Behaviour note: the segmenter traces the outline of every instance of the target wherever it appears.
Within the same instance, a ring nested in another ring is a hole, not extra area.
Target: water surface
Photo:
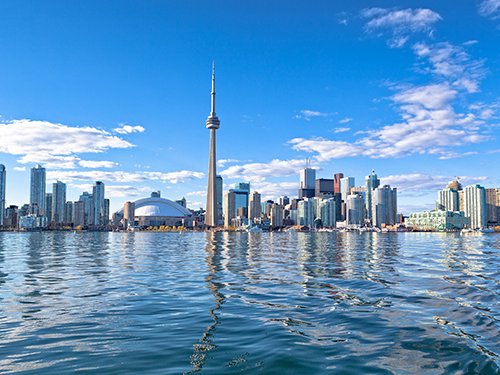
[[[368,374],[492,374],[500,372],[500,234],[465,237],[454,234],[424,233],[151,233],[5,233],[0,233],[0,373],[45,374],[184,374],[198,372],[202,374],[333,374],[363,373]]]

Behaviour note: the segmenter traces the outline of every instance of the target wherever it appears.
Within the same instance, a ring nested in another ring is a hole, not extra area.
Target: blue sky
[[[209,132],[204,125],[210,110],[212,60],[216,65],[217,114],[222,122],[217,134],[218,173],[223,175],[226,189],[241,181],[248,181],[267,198],[297,195],[299,170],[305,166],[305,158],[310,158],[319,178],[331,178],[335,172],[355,177],[357,186],[364,184],[364,177],[374,169],[383,182],[398,188],[400,212],[406,213],[432,207],[441,188],[455,176],[460,176],[464,184],[479,183],[486,187],[500,187],[500,143],[500,0],[418,1],[255,1],[251,2],[225,1],[6,1],[0,2],[0,52],[0,162],[7,166],[7,204],[21,205],[29,201],[29,169],[38,163],[46,165],[48,183],[58,179],[68,184],[67,200],[75,200],[97,180],[104,180],[113,213],[127,201],[150,195],[151,190],[162,190],[162,196],[171,199],[187,198],[190,208],[204,207],[208,161]]]

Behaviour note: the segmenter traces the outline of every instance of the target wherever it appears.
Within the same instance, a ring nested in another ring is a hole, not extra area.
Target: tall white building
[[[396,223],[397,215],[397,189],[395,188],[391,189],[389,185],[385,185],[381,187],[379,187],[372,191],[372,221],[373,225],[379,227],[384,224],[392,225]]]
[[[347,197],[350,193],[351,192],[351,188],[355,187],[355,179],[352,177],[345,177],[340,180],[341,196],[342,201],[347,202]]]
[[[256,218],[261,218],[261,196],[258,192],[254,192],[250,194],[249,198],[248,217],[252,223]]]
[[[6,169],[4,165],[0,163],[0,226],[1,228],[4,224],[5,209],[6,203]]]
[[[315,189],[316,171],[315,169],[309,168],[305,168],[300,171],[300,188],[307,189]]]
[[[459,194],[457,190],[448,188],[438,191],[438,209],[442,211],[460,211],[459,198]]]
[[[487,227],[487,215],[486,196],[486,192],[485,188],[481,186],[476,184],[464,187],[464,207],[465,217],[468,217],[470,220],[470,228],[474,229]]]
[[[96,181],[93,186],[93,195],[92,193],[93,199],[93,223],[96,225],[103,225],[104,210],[105,188],[105,184],[100,181]]]
[[[373,222],[373,201],[372,203],[373,190],[374,190],[379,187],[380,183],[380,181],[374,171],[375,170],[372,170],[372,174],[368,176],[366,176],[365,181],[366,184],[365,189],[365,195],[366,199],[365,203],[366,211],[366,215],[367,219],[372,220],[372,224]]]
[[[304,225],[312,228],[314,225],[315,216],[314,215],[314,199],[308,198],[304,198],[304,200],[298,202],[297,213],[297,219],[298,225]]]
[[[66,198],[66,184],[62,182],[58,181],[55,183],[53,183],[53,187],[52,212],[52,221],[56,223],[60,223],[64,221],[64,217]]]
[[[45,205],[46,183],[46,170],[40,164],[35,167],[31,168],[30,193],[30,204],[37,203],[40,209],[40,215],[45,215]]]

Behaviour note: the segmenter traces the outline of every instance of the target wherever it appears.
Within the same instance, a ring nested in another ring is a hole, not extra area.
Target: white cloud
[[[134,145],[103,130],[90,127],[73,127],[61,124],[56,124],[45,121],[35,121],[24,119],[0,123],[0,134],[2,134],[2,141],[0,145],[0,152],[16,155],[23,155],[18,161],[22,163],[42,163],[48,168],[73,168],[80,159],[74,155],[87,152],[96,153],[101,152],[114,148],[130,148]]]
[[[252,163],[232,166],[219,173],[227,178],[238,178],[246,181],[261,182],[270,177],[279,177],[290,176],[296,174],[306,166],[304,160],[283,160],[275,159],[267,163]]]
[[[261,195],[261,201],[270,200],[276,200],[279,196],[284,195],[291,197],[296,197],[298,194],[298,190],[301,185],[297,182],[281,182],[277,183],[265,182],[258,183],[252,183],[252,191],[258,191]]]
[[[339,133],[346,132],[352,130],[348,127],[337,127],[339,128],[335,128],[331,130],[335,133]]]
[[[453,176],[433,175],[419,173],[411,173],[413,174],[393,175],[381,178],[381,184],[386,184],[392,187],[397,187],[398,191],[405,192],[412,192],[425,190],[432,191],[442,190],[447,187],[448,182],[457,179]],[[469,177],[465,176],[460,178],[461,184],[471,184],[478,183],[487,179],[488,177],[483,176],[479,177]]]
[[[13,169],[16,171],[26,171],[26,167],[14,167]]]
[[[479,5],[479,14],[483,16],[488,17],[495,19],[500,17],[500,0],[483,0]]]
[[[347,123],[353,120],[352,118],[347,118],[347,117],[343,119],[338,122],[342,124],[344,123]]]
[[[196,178],[203,178],[204,174],[200,172],[184,171],[164,173],[160,172],[131,172],[115,171],[111,172],[101,171],[47,171],[47,180],[59,180],[65,182],[71,182],[75,180],[84,181],[124,182],[139,182],[151,180],[163,180],[163,181],[175,184]]]
[[[111,198],[121,198],[132,197],[147,196],[146,192],[147,193],[153,191],[153,189],[146,187],[138,187],[127,185],[109,185],[105,184],[105,193],[106,197]],[[85,191],[92,191],[93,185],[91,184],[69,184],[70,187],[78,190]]]
[[[392,98],[396,103],[413,104],[421,106],[430,109],[441,109],[448,105],[450,101],[456,97],[457,91],[450,89],[447,84],[431,84],[429,85],[406,89],[394,95]]]
[[[411,34],[419,32],[424,32],[432,35],[433,29],[433,25],[438,21],[442,19],[439,14],[428,9],[414,9],[396,10],[377,8],[369,8],[361,11],[361,16],[365,18],[370,19],[365,26],[366,33],[371,33],[379,30],[388,29],[392,31],[393,37],[387,41],[391,48],[400,48],[405,44]]]
[[[134,126],[126,125],[122,125],[122,127],[113,129],[116,132],[120,134],[128,134],[132,133],[137,132],[141,133],[145,131],[145,128],[141,126]]]
[[[187,193],[186,196],[205,196],[207,195],[207,191],[205,190],[201,190],[203,191],[196,191]]]
[[[226,163],[235,163],[239,162],[239,160],[233,159],[220,159],[219,161],[218,159],[217,166],[220,167],[224,167]]]
[[[78,162],[79,165],[85,168],[111,168],[119,166],[119,164],[114,162],[108,161],[94,161],[82,160]]]
[[[296,118],[300,118],[310,121],[311,116],[312,117],[325,117],[337,114],[337,112],[329,113],[325,113],[317,111],[306,110],[302,110],[300,111],[302,115],[296,115]]]
[[[425,69],[425,70],[434,74],[448,79],[452,85],[460,89],[464,89],[471,93],[479,92],[479,81],[485,77],[487,71],[484,68],[484,60],[472,60],[471,56],[467,53],[463,47],[459,46],[455,46],[447,42],[430,45],[422,42],[417,43],[413,47],[414,53],[421,59],[426,58],[431,66]]]

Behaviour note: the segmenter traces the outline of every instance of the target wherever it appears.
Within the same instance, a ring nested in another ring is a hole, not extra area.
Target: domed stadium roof
[[[149,197],[147,198],[143,198],[135,201],[135,216],[149,216],[153,217],[157,216],[162,217],[188,217],[193,215],[188,210],[179,204],[172,201],[164,198],[154,197]],[[123,208],[116,213],[123,215]]]

